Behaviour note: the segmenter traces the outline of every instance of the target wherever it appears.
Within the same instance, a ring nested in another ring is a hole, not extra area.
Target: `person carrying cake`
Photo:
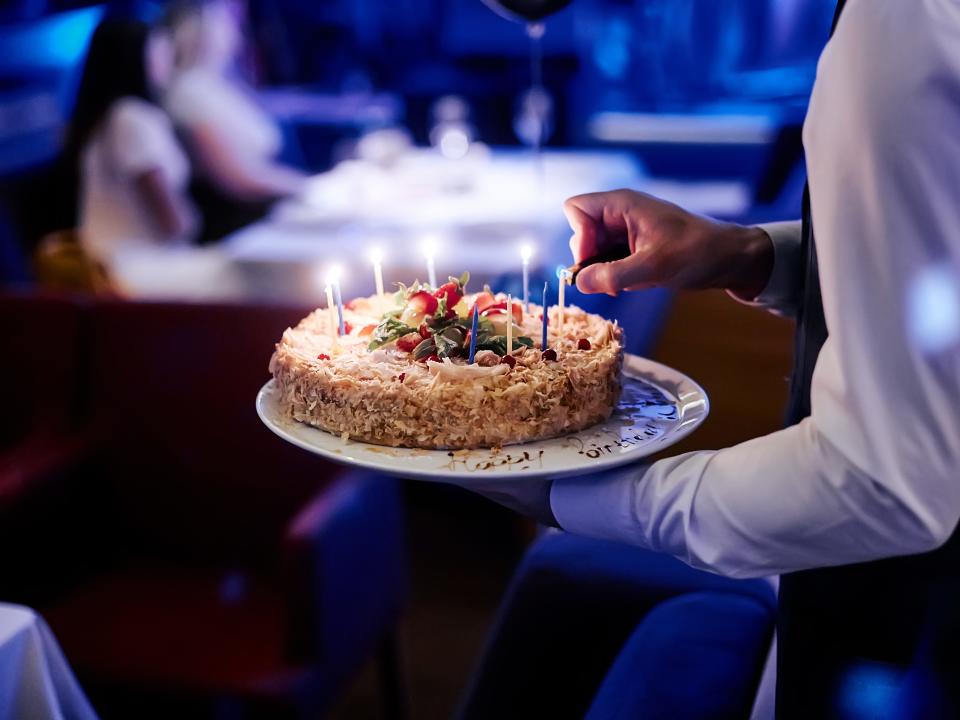
[[[585,268],[576,281],[582,293],[612,293],[658,286],[682,289],[725,288],[739,300],[797,318],[797,336],[788,428],[723,450],[696,452],[591,476],[542,481],[493,482],[478,490],[516,510],[571,533],[628,543],[676,557],[694,567],[737,578],[780,576],[777,640],[754,706],[754,717],[816,718],[837,716],[837,692],[855,668],[891,667],[896,683],[883,686],[897,717],[956,717],[960,643],[954,641],[960,585],[960,539],[954,534],[960,513],[960,138],[960,4],[947,0],[852,0],[838,10],[834,33],[821,58],[803,134],[809,181],[801,222],[748,228],[717,222],[641,193],[624,190],[578,196],[566,201],[574,260],[580,262],[620,245],[626,258]]]

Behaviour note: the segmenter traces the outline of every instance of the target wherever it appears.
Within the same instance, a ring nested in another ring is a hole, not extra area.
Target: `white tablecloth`
[[[627,187],[648,191],[701,213],[731,216],[745,211],[749,204],[748,188],[739,182],[680,183],[649,178],[631,154],[619,151],[555,150],[545,151],[538,166],[529,151],[498,149],[453,162],[430,149],[411,149],[387,166],[352,160],[314,178],[302,197],[279,204],[269,218],[244,228],[213,248],[141,250],[118,259],[116,272],[134,295],[142,297],[174,297],[197,300],[248,299],[321,303],[323,294],[318,276],[333,262],[344,267],[342,286],[345,297],[373,293],[373,275],[365,251],[376,244],[385,252],[384,278],[388,288],[394,281],[426,280],[425,264],[418,245],[426,236],[437,239],[436,267],[438,279],[470,270],[474,288],[520,268],[519,245],[526,241],[535,247],[533,265],[548,268],[570,259],[566,243],[569,233],[561,208],[563,200],[574,194]]]
[[[77,682],[52,633],[42,618],[27,607],[0,603],[0,720],[96,720],[97,716]]]

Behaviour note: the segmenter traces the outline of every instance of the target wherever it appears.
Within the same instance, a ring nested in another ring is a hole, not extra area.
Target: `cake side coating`
[[[376,298],[360,300],[344,314],[352,332],[337,340],[328,311],[316,311],[284,334],[269,365],[279,391],[280,407],[290,418],[348,438],[382,445],[432,449],[459,449],[495,447],[555,437],[578,431],[609,418],[619,399],[623,356],[622,331],[617,325],[575,307],[566,308],[563,337],[551,333],[550,346],[557,351],[557,361],[544,359],[538,347],[517,350],[515,365],[468,366],[461,360],[419,362],[391,347],[368,351],[363,329],[375,320]],[[533,306],[520,325],[528,336],[539,338],[539,306]],[[557,308],[550,308],[550,321],[554,328],[559,319]]]

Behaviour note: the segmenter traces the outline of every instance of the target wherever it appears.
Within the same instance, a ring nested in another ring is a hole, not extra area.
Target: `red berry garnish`
[[[591,344],[589,340],[585,338],[581,338],[578,342],[578,346],[577,346],[579,350],[591,350]]]
[[[406,374],[404,373],[400,373],[401,374],[397,377],[398,381],[402,384],[404,382]]]
[[[481,292],[476,296],[473,307],[471,307],[470,312],[468,316],[472,316],[475,309],[481,313],[489,307],[496,304],[496,299],[491,293],[485,292]]]
[[[412,332],[402,336],[396,340],[396,345],[397,349],[402,352],[411,352],[423,339],[419,333]]]
[[[505,364],[512,368],[516,366],[516,358],[511,355],[505,355],[501,360],[501,364]]]
[[[431,355],[424,359],[424,362],[434,361],[435,362],[440,362],[440,357],[436,354],[431,354]]]
[[[488,317],[494,315],[502,315],[506,314],[507,302],[503,301],[492,304],[485,308],[481,308],[481,316]],[[522,321],[522,303],[514,301],[512,305],[512,312],[514,323],[519,325]]]
[[[458,284],[454,282],[447,282],[439,287],[433,295],[438,299],[444,297],[446,298],[448,309],[452,309],[460,300],[462,296],[460,292],[460,288]]]
[[[430,337],[431,333],[429,328],[426,323],[422,323],[419,328],[419,334],[421,338],[425,339]]]
[[[331,360],[330,356],[324,353],[320,353],[317,357],[318,360]]]
[[[412,294],[407,302],[407,308],[414,310],[416,312],[431,315],[436,311],[438,304],[437,298],[425,291],[421,290]]]
[[[546,349],[548,350],[543,351],[542,356],[543,360],[548,361],[557,361],[557,354],[555,350],[551,348]]]
[[[347,321],[344,321],[344,332],[345,334],[349,334],[351,333],[353,328],[351,324]]]

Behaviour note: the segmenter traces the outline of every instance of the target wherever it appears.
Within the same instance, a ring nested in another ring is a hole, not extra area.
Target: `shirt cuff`
[[[619,469],[612,472],[567,477],[554,480],[551,487],[550,500],[551,508],[558,525],[564,530],[575,534],[600,539],[634,543],[644,545],[642,538],[635,537],[639,528],[633,517],[631,496],[638,475],[643,473],[649,465],[641,465]]]
[[[752,300],[746,300],[730,291],[730,296],[743,304],[766,309],[785,315],[794,315],[799,301],[799,294],[802,258],[801,257],[801,224],[798,220],[758,225],[770,238],[774,249],[774,261],[770,277],[764,289]]]

